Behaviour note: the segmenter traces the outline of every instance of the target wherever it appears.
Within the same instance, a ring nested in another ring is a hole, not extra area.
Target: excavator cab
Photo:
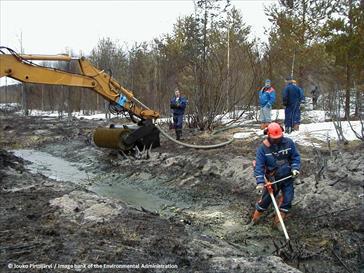
[[[112,113],[127,113],[136,125],[124,125],[120,127],[112,126],[108,128],[97,128],[94,133],[94,142],[97,146],[107,148],[117,149],[128,151],[136,147],[140,150],[153,148],[160,146],[159,131],[152,122],[159,117],[159,113],[150,109],[134,97],[133,93],[122,86],[108,74],[92,65],[85,57],[75,58],[64,55],[21,55],[9,48],[5,47],[0,47],[0,78],[6,76],[25,83],[60,85],[87,88],[99,94],[111,104],[109,108]],[[77,61],[80,73],[75,73],[39,65],[32,62],[32,60],[40,61],[44,60],[49,61]]]

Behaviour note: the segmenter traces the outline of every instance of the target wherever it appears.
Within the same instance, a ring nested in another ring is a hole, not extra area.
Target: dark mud
[[[338,147],[333,150],[299,147],[303,160],[302,176],[296,182],[296,195],[292,212],[286,223],[289,234],[292,240],[287,244],[282,233],[271,228],[273,211],[268,212],[260,225],[251,228],[248,224],[256,198],[251,163],[259,138],[236,142],[222,149],[204,151],[184,148],[162,139],[161,147],[154,149],[149,159],[128,157],[116,152],[95,147],[92,143],[92,130],[98,126],[107,126],[104,121],[65,120],[12,116],[1,117],[0,146],[9,150],[27,148],[43,152],[71,163],[81,163],[79,170],[89,174],[87,181],[55,181],[39,173],[31,173],[26,162],[3,150],[0,155],[1,211],[1,267],[4,272],[63,272],[67,269],[31,269],[7,269],[8,264],[98,264],[149,264],[170,265],[177,268],[102,269],[79,269],[83,272],[177,272],[358,272],[363,269],[363,174],[364,165],[362,144],[354,144],[348,147]],[[205,133],[186,129],[183,136],[189,143],[202,144],[221,142],[229,138],[229,132],[219,134],[212,139]],[[132,189],[135,197],[121,194],[128,189]],[[151,202],[140,202],[144,198],[150,198]]]

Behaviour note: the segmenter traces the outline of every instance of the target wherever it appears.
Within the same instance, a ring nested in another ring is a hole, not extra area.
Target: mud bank
[[[30,148],[75,165],[80,173],[88,173],[88,178],[82,183],[57,181],[38,173],[31,173],[26,162],[4,151],[1,155],[1,223],[4,227],[0,241],[5,242],[1,254],[1,261],[4,272],[9,272],[6,267],[9,262],[16,264],[29,263],[92,264],[172,264],[179,268],[123,268],[125,272],[346,272],[358,272],[363,268],[362,245],[363,237],[362,212],[363,175],[364,163],[362,157],[363,145],[334,150],[300,148],[303,160],[302,177],[296,181],[296,196],[292,212],[287,222],[287,228],[292,240],[287,244],[282,233],[271,228],[273,212],[268,212],[261,224],[252,228],[247,227],[256,198],[251,163],[259,138],[236,142],[222,150],[199,151],[177,147],[162,138],[162,146],[154,150],[150,159],[127,157],[108,150],[102,150],[92,145],[90,134],[96,123],[102,125],[101,121],[60,121],[56,119],[24,118],[16,116],[2,119],[2,126],[7,126],[2,135],[1,144],[9,149]],[[186,132],[188,140],[193,143],[206,143],[227,139],[224,135],[209,140],[205,135],[191,130]],[[121,272],[117,268],[86,269],[81,272]],[[35,129],[39,132],[36,140],[29,141]]]
[[[130,265],[140,266],[137,272],[241,272],[241,268],[250,272],[266,272],[261,265],[261,261],[266,261],[265,268],[279,269],[285,272],[298,272],[283,263],[281,259],[276,257],[246,257],[245,253],[238,249],[225,243],[203,235],[189,234],[183,223],[163,218],[156,214],[130,208],[123,203],[101,197],[71,183],[55,181],[40,175],[31,173],[25,170],[22,160],[4,151],[1,151],[1,242],[1,262],[2,272],[44,272],[43,269],[28,268],[32,265],[69,265],[78,266],[92,264],[96,266],[103,265],[103,270],[82,268],[82,272],[120,272],[117,266]],[[147,265],[171,268],[165,269],[142,268],[141,265]],[[60,272],[61,268],[47,272]],[[135,272],[136,268],[125,271]]]

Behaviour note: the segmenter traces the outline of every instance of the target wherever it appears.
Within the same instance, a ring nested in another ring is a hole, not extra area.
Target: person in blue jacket
[[[292,132],[292,130],[299,130],[299,126],[301,121],[301,115],[300,104],[304,102],[304,93],[301,88],[297,86],[296,81],[291,78],[293,77],[288,77],[286,80],[287,85],[284,88],[282,96],[283,104],[285,107],[285,130],[288,134]]]
[[[256,203],[256,207],[252,219],[252,223],[256,224],[264,211],[266,211],[272,201],[270,196],[264,185],[266,181],[274,182],[286,177],[293,176],[273,185],[274,197],[281,191],[281,199],[278,205],[279,207],[282,218],[284,218],[292,206],[292,201],[294,197],[294,188],[293,184],[294,178],[298,176],[301,163],[300,155],[293,141],[288,138],[283,136],[283,129],[280,124],[273,122],[265,130],[267,137],[258,148],[256,154],[255,166],[254,173],[257,185],[256,188],[259,193],[263,193],[261,199]],[[280,222],[277,215],[273,223],[276,225]]]
[[[170,108],[172,109],[173,115],[173,121],[176,134],[176,140],[180,140],[182,136],[182,129],[184,112],[187,105],[187,100],[184,96],[183,98],[180,94],[180,92],[177,88],[175,91],[175,96],[171,99],[170,104]]]
[[[276,98],[275,90],[271,85],[271,80],[267,79],[264,86],[259,92],[260,115],[261,125],[261,129],[265,129],[271,121],[271,111],[272,107],[275,102]]]

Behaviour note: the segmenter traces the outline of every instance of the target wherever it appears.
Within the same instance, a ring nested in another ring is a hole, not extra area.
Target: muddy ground
[[[198,150],[180,147],[161,137],[161,147],[154,149],[149,158],[125,156],[117,152],[96,147],[92,142],[92,132],[98,126],[107,126],[106,121],[70,120],[53,118],[27,117],[7,113],[0,115],[0,226],[0,272],[256,272],[359,272],[364,270],[363,227],[363,179],[364,171],[363,144],[354,142],[344,146],[315,148],[299,146],[303,165],[300,178],[296,180],[294,206],[286,222],[291,241],[287,244],[281,231],[271,228],[273,210],[269,211],[258,226],[248,225],[254,204],[258,197],[255,193],[251,162],[262,136],[236,141],[227,147],[211,150]],[[209,134],[186,128],[184,132],[185,142],[197,144],[215,143],[228,140],[234,131],[226,131],[211,138]],[[54,159],[64,163],[57,168],[65,173],[75,172],[70,177],[50,175]],[[28,161],[16,156],[28,154],[41,160],[36,167]]]

